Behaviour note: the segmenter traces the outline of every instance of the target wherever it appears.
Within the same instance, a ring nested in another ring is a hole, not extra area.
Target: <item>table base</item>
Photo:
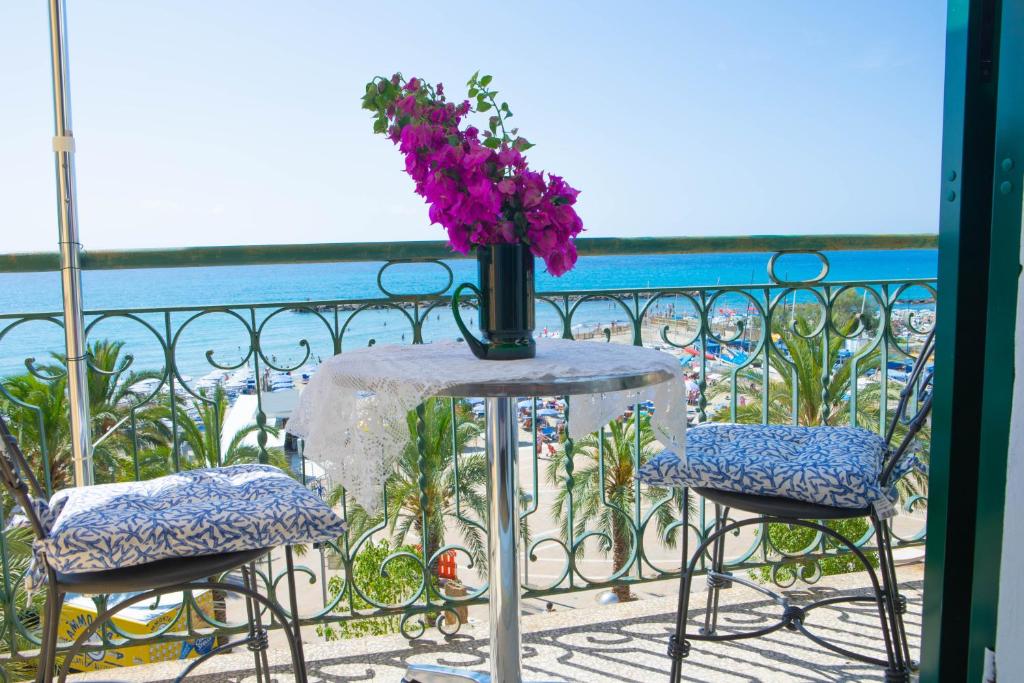
[[[487,496],[488,500],[488,526],[490,653],[490,673],[430,665],[413,665],[409,667],[403,680],[407,683],[521,683],[520,584],[517,547],[520,533],[519,518],[519,489],[517,469],[518,445],[518,428],[515,399],[507,396],[486,398],[486,451],[488,466]]]
[[[413,665],[408,668],[401,683],[493,683],[504,683],[499,681],[494,681],[489,673],[440,666],[426,665]],[[531,681],[526,683],[562,683],[560,682],[549,682]]]

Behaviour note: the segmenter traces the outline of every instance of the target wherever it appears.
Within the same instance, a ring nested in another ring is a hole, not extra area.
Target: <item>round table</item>
[[[654,401],[656,408],[651,425],[679,449],[685,446],[686,408],[685,385],[678,359],[666,353],[642,347],[586,341],[540,339],[535,359],[483,361],[474,358],[464,343],[451,342],[357,349],[331,358],[320,367],[304,391],[289,423],[289,431],[305,438],[305,454],[325,465],[358,503],[368,510],[380,500],[385,482],[409,437],[406,415],[414,408],[422,421],[423,401],[430,396],[482,397],[486,404],[486,431],[490,632],[491,644],[490,675],[430,666],[412,666],[405,675],[408,683],[470,682],[521,683],[520,589],[518,559],[518,450],[517,397],[578,396],[566,425],[567,436],[581,439],[640,402]]]
[[[522,682],[520,615],[520,591],[518,557],[518,432],[516,398],[524,396],[552,396],[590,394],[631,390],[672,380],[675,375],[662,369],[652,370],[638,368],[634,371],[611,374],[566,376],[551,380],[478,382],[451,387],[445,394],[454,397],[484,397],[486,404],[486,452],[488,468],[487,493],[489,518],[488,530],[489,617],[491,650],[490,674],[426,665],[411,665],[405,676],[406,683],[451,683],[472,681],[476,683],[518,683]]]

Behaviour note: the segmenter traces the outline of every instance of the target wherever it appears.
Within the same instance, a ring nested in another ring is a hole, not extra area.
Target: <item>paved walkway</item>
[[[673,627],[676,591],[674,583],[649,584],[643,599],[626,604],[572,609],[523,616],[525,677],[537,680],[636,683],[667,680],[666,642]],[[882,681],[882,670],[821,651],[799,634],[783,631],[762,638],[730,643],[696,643],[684,669],[684,681],[742,683],[766,681]],[[487,670],[487,623],[470,623],[456,636],[446,640],[431,629],[424,638],[410,642],[398,635],[327,643],[306,637],[311,681],[326,683],[357,681],[399,681],[409,663],[433,663]],[[815,610],[807,623],[817,633],[851,649],[866,648],[882,656],[876,611],[864,604],[854,607]],[[738,586],[722,593],[721,627],[738,628],[757,626],[779,609],[754,591]],[[204,683],[250,683],[253,679],[248,652],[214,657],[192,680]],[[914,658],[918,652],[922,582],[920,564],[900,568],[901,582],[910,607],[906,619]],[[795,604],[843,590],[862,590],[867,583],[864,573],[824,578],[820,583],[787,592]],[[116,679],[154,683],[172,680],[181,665],[169,663],[117,671]],[[276,681],[292,681],[286,652],[276,649],[270,653]],[[111,679],[110,672],[78,676],[75,680]],[[692,605],[703,608],[703,593],[695,593]]]

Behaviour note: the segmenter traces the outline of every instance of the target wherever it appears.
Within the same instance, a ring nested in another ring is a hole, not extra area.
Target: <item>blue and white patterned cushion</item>
[[[34,546],[33,558],[24,576],[24,584],[29,597],[46,583],[45,567],[38,556],[40,548],[37,541]],[[59,507],[51,507],[46,500],[34,497],[29,497],[30,504],[36,516],[44,530],[50,530],[59,512]],[[7,528],[21,528],[32,531],[31,524],[28,517],[22,509],[13,510]]]
[[[885,439],[863,428],[738,425],[703,425],[688,431],[684,461],[669,449],[651,459],[639,471],[640,480],[649,485],[703,487],[719,490],[780,497],[843,508],[864,508],[886,496],[879,482],[887,450]],[[900,475],[914,468],[901,463]]]
[[[62,490],[53,496],[49,504],[51,524],[46,540],[37,542],[37,551],[43,553],[51,567],[64,574],[126,567],[174,557],[188,557],[333,540],[345,532],[346,524],[316,495],[279,469],[268,465],[249,464],[187,471],[147,481],[100,485]]]

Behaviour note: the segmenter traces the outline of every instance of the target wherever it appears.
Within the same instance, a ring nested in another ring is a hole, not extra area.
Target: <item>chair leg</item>
[[[904,618],[907,608],[907,601],[900,593],[899,584],[895,562],[893,558],[893,544],[891,528],[883,523],[885,529],[887,558],[891,576],[891,590],[893,597],[896,615],[896,622],[895,626],[902,644],[905,665],[913,672],[917,667],[910,655],[908,638],[905,625]]]
[[[716,632],[720,594],[720,590],[728,586],[729,582],[724,570],[725,535],[716,537],[712,547],[712,560],[710,570],[707,575],[708,589],[707,603],[704,626],[701,631],[701,635],[712,635]],[[715,503],[715,515],[714,532],[718,532],[724,525],[730,509]]]
[[[675,634],[669,638],[668,654],[672,661],[669,683],[680,683],[682,671],[682,660],[689,655],[690,643],[686,639],[686,627],[691,578],[689,569],[690,565],[688,534],[688,509],[689,495],[688,488],[683,487],[682,492],[682,511],[684,522],[682,529],[682,557],[680,583]]]
[[[878,539],[879,553],[879,570],[882,582],[882,593],[881,598],[885,606],[882,616],[882,629],[886,639],[886,647],[891,665],[886,671],[886,683],[907,683],[910,679],[910,670],[906,663],[905,654],[907,648],[903,637],[902,620],[899,614],[894,591],[895,577],[892,567],[892,552],[888,544],[888,529],[884,521],[871,514],[871,524],[874,528],[874,538]]]
[[[58,631],[61,610],[65,599],[65,594],[54,589],[55,581],[51,580],[48,585],[45,614],[45,621],[43,625],[39,660],[36,680],[40,683],[49,683],[53,680],[56,664],[56,654],[59,638]]]
[[[247,615],[250,631],[248,649],[253,652],[255,673],[257,683],[270,683],[269,663],[267,657],[267,650],[269,646],[267,632],[262,623],[261,608],[247,595],[245,599]],[[252,591],[258,591],[256,567],[254,562],[240,568],[244,585]]]
[[[886,522],[873,515],[872,522],[876,535],[881,578],[892,637],[893,658],[895,662],[894,670],[886,673],[886,681],[909,681],[910,673],[912,666],[903,615],[905,604],[900,597],[892,550],[891,536]]]
[[[293,630],[294,635],[295,649],[293,656],[296,666],[295,677],[296,683],[307,683],[307,674],[300,625],[301,620],[298,609],[293,554],[292,546],[285,546],[285,553],[291,616],[291,624],[285,624],[284,626]]]

